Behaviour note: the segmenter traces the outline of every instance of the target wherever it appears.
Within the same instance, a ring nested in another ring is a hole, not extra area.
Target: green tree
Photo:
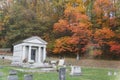
[[[53,36],[52,29],[54,21],[55,22],[61,17],[63,12],[59,9],[64,9],[63,4],[64,2],[60,0],[55,1],[53,0],[49,1],[47,0],[43,1],[45,0],[19,0],[21,1],[11,2],[12,5],[3,9],[6,13],[4,18],[7,23],[4,26],[4,30],[1,30],[1,34],[5,39],[6,46],[1,46],[4,47],[10,47],[12,43],[30,36],[36,35],[41,37],[47,40],[48,41],[54,41],[50,39],[54,39]]]

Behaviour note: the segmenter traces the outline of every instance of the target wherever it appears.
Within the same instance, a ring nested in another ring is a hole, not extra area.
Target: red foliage
[[[94,50],[94,56],[101,55],[102,53],[103,52],[99,49],[100,50]]]
[[[86,48],[84,47],[81,49],[83,53],[86,51]]]
[[[108,40],[114,37],[115,35],[115,33],[113,31],[108,28],[105,27],[101,29],[97,29],[95,33],[94,34],[94,40],[100,44],[107,43],[109,42],[105,40]]]
[[[111,45],[110,50],[111,52],[116,54],[120,54],[120,44],[115,42],[111,42],[113,43],[110,43],[110,47]]]

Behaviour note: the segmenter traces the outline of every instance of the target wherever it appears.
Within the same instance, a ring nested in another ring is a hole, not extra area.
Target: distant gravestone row
[[[73,75],[78,75],[76,76],[81,75],[81,67],[79,66],[71,66],[71,70],[70,75],[75,76]],[[9,75],[7,79],[8,80],[18,80],[17,71],[15,70],[11,70],[9,71]],[[66,68],[65,67],[61,67],[59,70],[59,80],[66,80]],[[24,80],[33,80],[33,75],[29,74],[25,74],[24,76]],[[0,73],[0,76],[2,76],[2,73]]]
[[[17,71],[15,70],[10,70],[9,75],[7,79],[8,80],[18,80]],[[33,76],[29,74],[25,74],[24,76],[24,80],[33,80]]]
[[[73,76],[78,76],[82,74],[81,67],[79,66],[71,66],[71,68],[70,75]],[[11,70],[10,69],[9,74],[7,78],[7,80],[19,80],[17,75],[17,71],[15,70]],[[66,80],[66,67],[60,67],[59,70],[59,80]],[[33,75],[29,74],[25,74],[24,76],[24,80],[33,80]],[[116,70],[115,72],[109,71],[108,74],[108,76],[114,75],[118,75],[117,74]],[[2,77],[3,76],[3,72],[0,72],[0,77]],[[3,68],[2,66],[1,68]],[[0,79],[1,79],[2,78],[0,78]]]
[[[116,76],[117,74],[117,72],[113,72],[109,71],[108,74],[108,76],[112,76],[112,75]]]
[[[81,75],[81,67],[79,66],[71,66],[71,70],[70,75],[73,75],[71,76],[78,75],[76,76]],[[18,78],[17,71],[15,70],[11,70],[10,69],[9,74],[7,78],[7,80],[20,80]],[[66,80],[66,68],[65,67],[61,67],[59,70],[59,80]],[[33,75],[29,74],[25,74],[24,76],[24,80],[33,80]],[[3,74],[4,73],[0,72],[0,76],[3,76]]]

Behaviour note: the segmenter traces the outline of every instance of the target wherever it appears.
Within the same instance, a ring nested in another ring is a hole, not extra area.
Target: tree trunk
[[[80,60],[80,57],[78,52],[76,58],[78,60]]]

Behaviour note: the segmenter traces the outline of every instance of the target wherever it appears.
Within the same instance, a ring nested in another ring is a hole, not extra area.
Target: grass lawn
[[[120,80],[120,71],[119,73],[120,70],[118,69],[111,69],[97,68],[87,68],[83,67],[85,68],[82,67],[82,72],[83,72],[81,76],[71,76],[69,75],[70,71],[71,70],[67,70],[66,75],[66,80]],[[34,79],[32,80],[59,80],[58,75],[59,77],[58,72],[42,72],[28,73],[18,71],[18,74],[17,74],[19,78],[19,80],[25,80],[23,78],[25,73],[26,74],[32,74]],[[16,67],[9,67],[5,66],[2,68],[0,68],[0,72],[4,73],[2,75],[1,77],[0,75],[0,80],[7,80],[7,77],[9,73],[10,68],[11,69],[16,69]],[[114,72],[115,70],[117,73],[117,75],[108,76],[108,71]]]
[[[66,76],[66,80],[120,80],[120,73],[119,62],[111,61],[108,62],[107,60],[107,62],[102,60],[103,61],[89,60],[84,60],[84,63],[83,60],[79,60],[82,62],[79,62],[80,66],[83,65],[81,66],[85,66],[87,67],[82,67],[82,75],[80,76],[70,76],[69,74],[70,72],[70,68],[67,68]],[[19,80],[24,80],[24,74],[32,74],[34,79],[32,80],[59,80],[59,73],[57,72],[33,72],[35,73],[28,72],[30,73],[22,72],[18,71],[18,74],[17,74],[19,78]],[[11,62],[12,61],[6,60],[1,60],[0,58],[0,66],[3,66],[3,68],[0,68],[0,80],[7,80],[7,76],[9,75],[9,71],[12,69],[22,69],[17,67],[11,67],[9,66]],[[112,73],[113,74],[116,70],[117,74],[117,75],[108,76],[108,72],[111,71]],[[74,63],[76,62],[72,59],[69,59],[67,63]],[[28,70],[26,68],[22,68],[24,70]],[[103,68],[98,67],[100,66]],[[118,68],[115,67],[118,66]],[[95,67],[97,68],[92,68]],[[89,65],[89,69],[88,67]],[[2,72],[2,76],[1,74]],[[104,64],[101,64],[102,63]],[[92,64],[94,65],[91,65]],[[108,65],[105,65],[106,64]],[[111,66],[113,67],[110,67]]]

